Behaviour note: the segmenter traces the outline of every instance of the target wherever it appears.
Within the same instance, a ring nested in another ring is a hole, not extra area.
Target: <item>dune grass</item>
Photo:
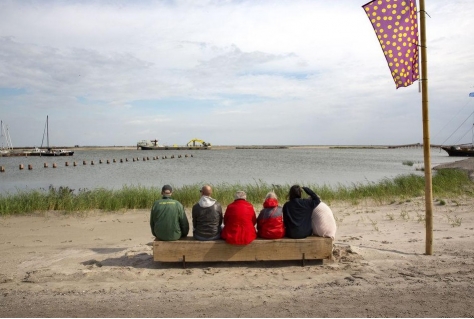
[[[92,190],[84,189],[74,191],[66,187],[51,187],[47,190],[18,191],[14,194],[0,195],[0,212],[2,216],[54,210],[67,213],[71,212],[96,210],[115,211],[133,209],[149,209],[155,200],[160,198],[161,187],[123,186],[120,190],[111,190],[100,188]],[[345,201],[355,204],[364,199],[370,199],[380,204],[393,202],[400,199],[406,199],[423,196],[425,186],[424,177],[413,174],[396,177],[392,179],[384,179],[376,183],[372,182],[353,184],[349,186],[339,185],[335,187],[313,184],[303,184],[316,192],[327,203],[334,201]],[[280,203],[285,203],[288,191],[292,184],[278,185],[269,184],[263,181],[255,181],[254,183],[242,184],[232,184],[224,183],[213,185],[213,197],[217,199],[225,206],[232,202],[234,193],[238,190],[244,190],[247,194],[247,199],[255,205],[261,204],[266,194],[270,191],[274,191],[278,196]],[[433,176],[433,195],[439,197],[455,197],[463,195],[473,196],[474,184],[465,172],[454,169],[444,169],[436,172]],[[193,184],[174,188],[173,198],[181,202],[185,207],[190,208],[196,203],[200,196],[199,190],[203,184]]]

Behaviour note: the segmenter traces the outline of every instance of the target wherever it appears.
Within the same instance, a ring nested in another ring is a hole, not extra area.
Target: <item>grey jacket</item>
[[[221,204],[214,199],[210,197],[206,196],[202,196],[198,203],[194,205],[192,209],[192,213],[193,233],[201,237],[207,238],[211,238],[216,236],[220,233],[223,220],[223,216]]]

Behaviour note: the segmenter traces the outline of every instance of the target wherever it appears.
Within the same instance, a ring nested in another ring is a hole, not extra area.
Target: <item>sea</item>
[[[0,157],[0,166],[4,168],[4,172],[0,172],[0,195],[33,190],[46,190],[52,187],[67,187],[76,191],[100,188],[111,189],[119,189],[126,186],[160,187],[166,183],[175,187],[208,183],[212,185],[227,184],[239,184],[243,185],[261,183],[272,185],[298,184],[303,185],[351,186],[359,184],[375,183],[386,178],[391,179],[400,175],[415,174],[423,176],[423,148],[388,149],[384,148],[309,148],[268,149],[235,149],[189,150],[163,150],[105,149],[77,150],[72,157]],[[431,149],[431,166],[454,161],[458,158],[449,157],[443,150]],[[408,162],[414,163],[411,167]]]

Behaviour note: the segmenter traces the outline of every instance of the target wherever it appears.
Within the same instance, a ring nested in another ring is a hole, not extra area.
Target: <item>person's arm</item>
[[[218,212],[219,216],[219,225],[220,227],[223,223],[223,218],[222,205],[221,207],[220,203],[216,203],[216,211]]]
[[[321,201],[318,195],[310,189],[307,187],[302,187],[303,190],[315,201],[318,206]]]
[[[150,223],[151,231],[154,237],[155,236],[156,238],[156,235],[154,231],[154,224],[153,211],[153,207],[152,207],[150,215]]]
[[[192,209],[192,218],[193,230],[197,229],[196,228],[196,216],[198,207],[195,204]]]
[[[189,231],[189,225],[187,217],[183,206],[181,205],[183,204],[179,204],[180,218],[180,223],[181,233],[181,237],[185,237],[188,235]]]

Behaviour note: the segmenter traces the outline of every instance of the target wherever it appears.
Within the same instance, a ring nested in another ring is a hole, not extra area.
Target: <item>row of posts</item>
[[[5,168],[4,166],[0,166],[0,172],[5,172]],[[32,170],[33,168],[32,164],[28,164],[28,170]],[[24,169],[24,165],[20,164],[18,169],[23,170]],[[133,162],[139,161],[141,160],[137,157],[138,158],[132,158]],[[151,159],[148,157],[143,157],[143,161],[147,161]],[[53,163],[51,167],[56,168],[57,167],[57,163]],[[158,160],[160,156],[158,156],[151,158],[154,160]],[[192,154],[188,156],[188,154],[185,154],[184,157],[192,157],[194,156]],[[77,166],[77,161],[73,161],[73,166]],[[44,168],[48,168],[48,163],[44,163]],[[83,160],[83,165],[87,165],[87,161]],[[162,159],[168,159],[168,157],[163,155]],[[112,159],[113,163],[117,163],[116,159]],[[120,163],[123,163],[124,161],[123,159],[119,159]],[[110,160],[106,160],[106,164],[110,164]],[[69,162],[65,162],[65,166],[69,166]],[[99,164],[103,163],[102,158],[100,161],[99,159]],[[170,158],[175,158],[175,156],[171,154]],[[125,162],[129,162],[128,158],[125,158]],[[90,165],[94,165],[94,161],[92,160]],[[176,157],[181,158],[182,156],[183,155],[179,155]]]

